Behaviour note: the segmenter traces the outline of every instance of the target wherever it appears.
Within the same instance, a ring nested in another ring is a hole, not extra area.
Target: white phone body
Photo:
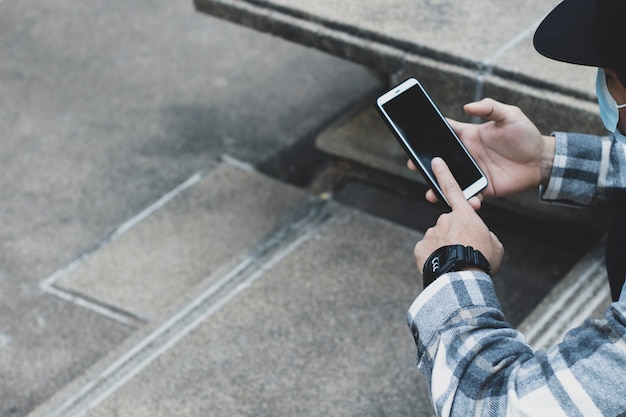
[[[466,200],[478,193],[486,187],[488,183],[487,178],[462,143],[425,90],[415,78],[410,78],[381,96],[377,100],[377,109],[413,162],[418,168],[428,183],[442,200],[449,205],[432,171],[431,162],[433,158],[439,156],[447,163],[452,173],[462,189]]]

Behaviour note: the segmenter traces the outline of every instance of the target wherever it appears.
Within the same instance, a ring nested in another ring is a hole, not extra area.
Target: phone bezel
[[[439,197],[449,206],[449,204],[444,195],[435,178],[433,178],[417,156],[415,152],[404,138],[392,119],[383,107],[388,102],[393,100],[411,88],[420,88],[432,107],[434,108],[440,119],[460,146],[460,149],[464,152],[480,174],[480,178],[462,191],[466,199],[473,197],[486,187],[488,183],[487,179],[483,172],[469,152],[458,137],[429,95],[416,78],[409,78],[397,86],[391,89],[379,97],[376,102],[377,108],[410,158]]]

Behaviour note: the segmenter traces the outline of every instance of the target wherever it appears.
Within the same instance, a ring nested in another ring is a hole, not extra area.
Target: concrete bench
[[[595,70],[551,61],[535,52],[532,46],[532,36],[537,25],[560,0],[539,1],[511,0],[502,3],[485,0],[436,1],[432,0],[355,0],[338,2],[334,0],[195,0],[196,7],[200,11],[296,42],[366,66],[378,74],[386,86],[410,76],[419,78],[446,116],[467,121],[462,109],[464,103],[487,97],[518,105],[546,133],[557,130],[597,133],[603,131],[598,117],[594,90]],[[405,165],[406,157],[375,113],[372,99],[317,137],[317,147],[337,159],[365,170],[373,170],[420,183],[422,178],[407,172]],[[607,216],[598,216],[594,209],[572,210],[539,203],[536,191],[494,202],[498,205],[582,227],[603,228]]]

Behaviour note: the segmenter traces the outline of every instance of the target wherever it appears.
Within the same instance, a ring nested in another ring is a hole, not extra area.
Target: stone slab
[[[0,416],[6,417],[25,416],[38,405],[44,402],[60,389],[70,383],[87,369],[102,359],[108,351],[123,343],[136,329],[131,326],[121,324],[104,316],[43,293],[37,288],[5,275],[0,277]]]
[[[339,415],[370,416],[391,415],[432,416],[426,387],[415,366],[415,347],[405,322],[405,311],[419,291],[419,278],[412,255],[412,248],[420,234],[339,206],[334,206],[329,219],[296,245],[279,261],[261,268],[262,274],[216,311],[202,320],[177,343],[157,357],[132,379],[88,410],[91,416],[133,415],[138,416],[214,416],[233,415],[244,416],[297,415],[316,416]]]
[[[151,321],[180,304],[193,288],[219,271],[228,269],[248,256],[254,246],[282,223],[295,208],[307,200],[308,194],[300,189],[282,184],[250,170],[245,170],[227,162],[221,164],[204,178],[129,231],[95,253],[82,264],[58,280],[56,284],[59,288]]]
[[[296,0],[272,0],[261,3],[248,0],[196,0],[196,6],[202,11],[223,15],[227,18],[244,22],[252,25],[271,24],[271,22],[260,22],[262,14],[267,19],[273,18],[276,22],[284,16],[291,16],[302,21],[302,37],[295,40],[305,40],[305,32],[313,26],[306,26],[307,21],[368,40],[403,48],[408,52],[418,51],[426,56],[447,56],[449,60],[472,62],[478,63],[497,53],[505,44],[539,21],[558,1],[540,2],[525,2],[520,0],[504,3],[496,3],[486,0],[467,2],[434,2],[430,0],[409,1],[405,0],[382,1],[376,0],[338,2],[331,0],[300,2]],[[259,22],[250,19],[255,12]]]
[[[529,50],[536,26],[559,1],[539,2],[516,1],[503,3],[486,1],[463,2],[422,0],[418,1],[400,0],[389,1],[373,0],[336,3],[330,0],[317,2],[299,2],[295,0],[272,0],[261,3],[249,0],[195,0],[196,7],[201,11],[283,37],[289,40],[322,50],[359,63],[385,74],[394,74],[400,71],[418,73],[424,59],[468,70],[477,85],[485,82],[484,75],[491,74],[510,83],[513,89],[533,86],[561,92],[588,100],[593,100],[592,87],[577,79],[579,71],[575,70],[565,77],[550,64],[542,65],[540,60],[546,60],[537,54],[528,62],[526,53],[516,54],[519,47]]]
[[[461,108],[465,103],[488,97],[519,106],[545,134],[558,130],[604,134],[604,129],[599,121],[593,81],[594,69],[554,62],[538,54],[531,45],[535,27],[559,1],[502,3],[486,2],[444,2],[396,0],[392,2],[376,0],[361,2],[298,2],[294,0],[273,0],[260,3],[249,0],[195,0],[196,7],[201,11],[294,41],[364,65],[378,72],[394,84],[411,75],[420,79],[446,116],[461,120],[468,120]]]

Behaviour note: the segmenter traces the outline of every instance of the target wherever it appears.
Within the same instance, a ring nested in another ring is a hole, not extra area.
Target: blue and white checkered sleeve
[[[408,315],[408,321],[418,348],[418,367],[430,382],[431,397],[438,416],[475,415],[471,410],[476,410],[479,405],[486,407],[486,415],[502,415],[488,413],[487,409],[494,412],[507,410],[507,383],[511,373],[519,367],[512,364],[533,356],[533,352],[526,344],[522,335],[505,322],[491,279],[487,274],[475,272],[457,272],[443,275],[424,290],[411,306]]]
[[[582,206],[593,204],[608,206],[616,205],[621,201],[626,200],[626,146],[615,139],[613,135],[605,137],[572,133],[555,132],[556,148],[551,177],[548,185],[541,196],[542,200],[550,202],[559,202]]]
[[[438,417],[459,416],[574,416],[623,416],[626,411],[626,398],[623,394],[623,388],[626,384],[626,308],[626,301],[615,302],[607,312],[604,320],[590,320],[567,335],[563,342],[546,352],[535,352],[526,344],[523,336],[505,321],[490,276],[476,272],[460,272],[443,275],[423,291],[410,308],[408,315],[408,321],[418,348],[418,366],[430,383],[432,401]]]

